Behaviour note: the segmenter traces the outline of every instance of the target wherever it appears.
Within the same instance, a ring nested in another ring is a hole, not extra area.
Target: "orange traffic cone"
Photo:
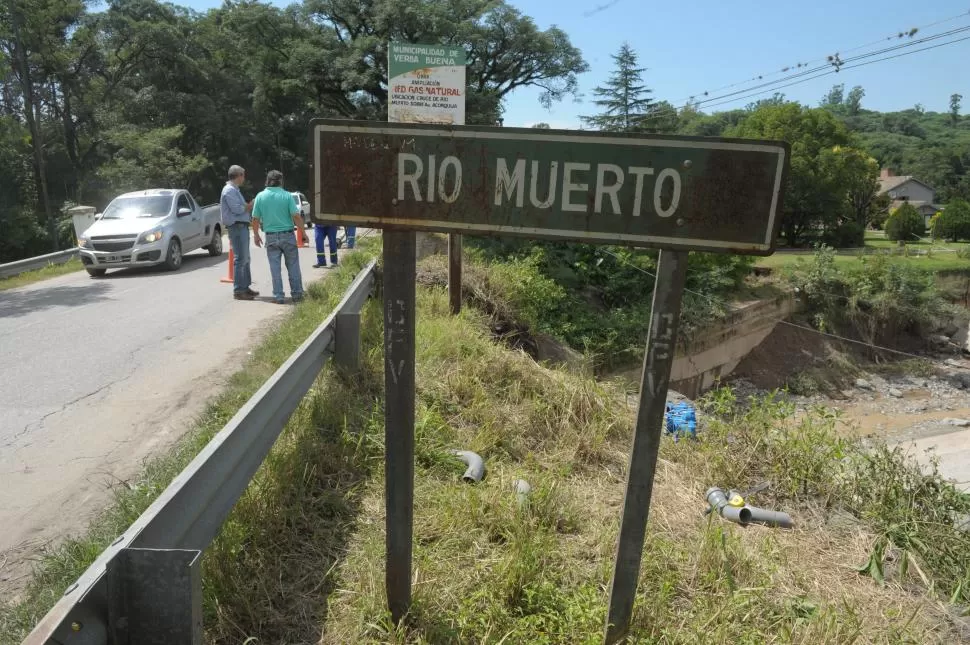
[[[234,255],[232,249],[230,248],[228,259],[228,277],[220,279],[220,282],[225,283],[234,283]]]

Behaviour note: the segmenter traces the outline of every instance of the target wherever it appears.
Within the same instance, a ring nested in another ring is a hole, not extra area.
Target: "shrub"
[[[849,248],[860,247],[864,245],[865,229],[855,221],[848,221],[843,223],[833,230],[828,231],[825,237],[827,243],[837,248]]]
[[[945,210],[935,215],[931,221],[934,238],[942,238],[955,242],[962,239],[970,239],[970,203],[963,200],[953,200]]]
[[[892,341],[898,333],[908,331],[917,332],[927,327],[946,314],[949,306],[936,287],[933,275],[895,261],[890,256],[882,255],[862,259],[855,270],[842,270],[835,263],[834,250],[826,246],[820,246],[808,267],[792,275],[792,281],[802,294],[816,327],[820,329],[856,333],[869,342]]]
[[[886,221],[885,228],[888,239],[895,241],[912,241],[925,233],[925,225],[924,220],[915,207],[908,203],[904,203],[892,213]]]

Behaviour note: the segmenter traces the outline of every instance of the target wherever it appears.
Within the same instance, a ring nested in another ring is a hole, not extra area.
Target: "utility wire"
[[[849,67],[844,64],[879,55],[885,53],[904,49],[935,40],[970,31],[970,26],[965,26],[930,36],[859,55],[843,59],[836,54],[832,60],[824,64],[792,74],[780,79],[704,100],[694,103],[698,106],[748,92],[765,87],[769,87],[785,81],[806,76],[822,70],[838,71]]]
[[[969,26],[934,35],[925,38],[857,56],[839,60],[838,64],[832,63],[804,70],[769,83],[764,83],[695,103],[691,106],[710,108],[773,92],[838,72],[921,52],[970,39],[970,37],[957,38],[946,42],[893,55],[849,65],[844,63],[862,60],[878,54],[896,51],[949,36],[958,35],[970,30]],[[679,108],[672,106],[662,108],[646,115],[640,122],[648,122],[679,114]],[[793,79],[798,79],[788,83],[784,82]]]
[[[922,48],[855,64],[844,66],[838,69],[832,69],[822,72],[810,77],[775,87],[765,91],[761,91],[709,104],[704,107],[708,108],[726,104],[764,94],[826,76],[837,73],[841,70],[853,69],[864,66],[926,51],[968,40],[970,40],[970,36],[964,36],[964,37]]]
[[[793,65],[789,65],[775,71],[761,73],[746,80],[733,83],[678,99],[672,102],[677,103],[688,101],[692,101],[699,96],[707,96],[711,94],[743,85],[752,82],[764,80],[764,78],[787,73],[792,70],[810,66],[814,63],[828,61],[828,56],[809,59],[808,63],[799,62]],[[940,20],[903,31],[857,46],[839,51],[843,53],[850,53],[876,45],[895,38],[900,38],[907,35],[912,36],[927,29],[963,18],[970,17],[970,10]]]

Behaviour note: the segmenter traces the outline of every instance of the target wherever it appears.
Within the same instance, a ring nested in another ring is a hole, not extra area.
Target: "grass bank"
[[[407,625],[392,627],[384,611],[381,434],[361,436],[360,445],[371,445],[372,477],[361,484],[358,516],[343,560],[337,566],[326,621],[319,625],[323,643],[593,643],[600,642],[623,490],[632,413],[614,386],[540,365],[492,340],[492,319],[473,309],[451,319],[442,289],[419,290],[417,441],[414,606]],[[699,442],[664,441],[633,628],[634,642],[683,643],[714,642],[836,642],[951,643],[965,636],[949,600],[965,605],[970,551],[965,535],[955,528],[950,514],[970,510],[969,502],[934,475],[924,476],[897,453],[879,452],[870,460],[865,446],[838,438],[834,417],[820,411],[796,422],[789,407],[773,400],[738,405],[725,390],[708,400],[709,415]],[[791,512],[800,526],[792,532],[755,527],[743,529],[704,514],[703,491],[713,484],[743,488],[761,481],[771,483],[753,502]],[[460,480],[463,466],[447,454],[454,447],[474,449],[486,458],[489,470],[485,481],[471,487]],[[535,490],[527,507],[520,509],[511,485],[516,477],[528,480]],[[894,570],[905,550],[908,567]]]
[[[325,280],[311,284],[308,289],[308,300],[296,307],[291,315],[254,350],[245,368],[232,376],[223,392],[210,404],[195,426],[168,454],[148,462],[140,476],[114,490],[115,501],[84,533],[72,537],[43,555],[37,565],[35,575],[17,603],[0,606],[0,643],[7,645],[18,643],[51,607],[66,589],[116,536],[122,533],[204,446],[306,338],[313,329],[328,315],[358,271],[373,255],[364,241],[362,249],[343,258],[341,267]],[[260,471],[255,484],[251,486],[227,527],[226,533],[232,535],[247,504],[246,500],[265,499],[263,488],[273,466],[267,465]],[[212,576],[206,574],[206,598],[208,609],[218,608],[217,591]],[[305,407],[292,419],[291,428],[305,423],[312,408]],[[259,517],[249,517],[252,524],[259,524]],[[207,556],[207,566],[211,566],[212,556]],[[279,451],[274,452],[273,460],[278,459]]]
[[[23,273],[7,278],[0,279],[0,291],[16,288],[55,277],[79,271],[83,268],[80,260],[76,258],[62,264],[53,264],[43,268]]]
[[[418,287],[414,598],[412,613],[400,627],[389,623],[384,594],[383,368],[380,306],[372,302],[363,310],[363,367],[355,375],[326,370],[301,406],[203,561],[207,641],[214,643],[600,643],[623,492],[633,412],[620,389],[582,374],[546,367],[496,341],[494,317],[473,307],[452,318],[444,288]],[[970,547],[953,522],[970,504],[934,475],[925,476],[894,452],[873,452],[836,434],[833,415],[822,411],[794,420],[791,409],[774,400],[739,402],[724,390],[707,399],[700,441],[663,442],[633,626],[634,643],[953,643],[967,637],[958,615],[970,598]],[[764,480],[771,484],[752,503],[791,512],[799,527],[793,531],[736,526],[704,514],[703,491],[711,485],[742,488]],[[220,403],[236,407],[322,316],[339,285],[327,283],[254,358],[255,365]],[[461,482],[464,465],[448,452],[454,448],[473,449],[486,459],[488,473],[478,485]],[[517,477],[531,482],[533,494],[521,507],[512,486]],[[224,423],[217,405],[206,422],[213,431]]]

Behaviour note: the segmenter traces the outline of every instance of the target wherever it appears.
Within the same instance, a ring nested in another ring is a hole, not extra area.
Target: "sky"
[[[581,115],[596,114],[592,90],[606,80],[615,66],[611,57],[625,41],[639,54],[645,84],[653,90],[653,98],[682,106],[689,96],[719,96],[785,76],[779,70],[802,63],[824,64],[826,56],[839,52],[843,59],[909,40],[885,37],[921,27],[914,40],[948,30],[970,26],[970,0],[815,0],[809,3],[786,0],[758,0],[663,2],[652,0],[508,0],[543,29],[555,25],[565,31],[589,64],[590,70],[579,77],[581,99],[566,99],[547,110],[538,103],[539,90],[519,89],[506,100],[504,119],[505,126],[528,126],[542,121],[554,128],[579,128]],[[927,111],[947,111],[951,93],[963,94],[963,114],[970,112],[970,39],[950,45],[835,73],[778,90],[790,99],[814,106],[835,83],[864,87],[863,108],[884,111],[902,110],[921,103]],[[765,95],[728,97],[729,102],[701,109],[706,112],[740,108],[755,100],[770,96],[774,90],[764,87]],[[970,36],[970,30],[947,38],[885,54],[892,55]],[[175,0],[201,11],[220,4],[218,0]],[[765,80],[744,82],[761,75]],[[955,19],[933,26],[928,25],[951,18]]]

